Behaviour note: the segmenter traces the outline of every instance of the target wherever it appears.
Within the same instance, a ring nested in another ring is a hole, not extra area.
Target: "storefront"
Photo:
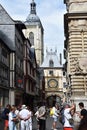
[[[1,108],[4,108],[9,102],[9,90],[0,88],[0,104]]]

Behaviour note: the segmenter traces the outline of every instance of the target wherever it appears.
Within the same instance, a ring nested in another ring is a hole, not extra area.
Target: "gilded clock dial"
[[[58,85],[58,81],[55,79],[50,79],[48,82],[48,86],[51,87],[57,87]]]

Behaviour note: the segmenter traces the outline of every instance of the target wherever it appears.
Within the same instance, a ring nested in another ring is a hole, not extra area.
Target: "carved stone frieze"
[[[76,28],[80,30],[82,30],[82,29],[86,31],[87,29],[87,20],[82,19],[84,20],[79,19],[81,20],[71,20],[69,23],[69,28],[72,29],[76,29]]]
[[[79,57],[74,60],[75,64],[75,72],[77,73],[81,73],[86,74],[87,72],[87,54],[83,53],[79,56]]]

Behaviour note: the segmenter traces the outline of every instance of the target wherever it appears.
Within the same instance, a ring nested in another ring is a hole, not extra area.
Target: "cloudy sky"
[[[64,3],[62,2],[65,0],[34,0],[37,6],[36,7],[37,14],[39,17],[42,23],[44,30],[44,49],[45,47],[44,53],[46,52],[46,48],[52,48],[57,49],[58,54],[61,53],[63,54],[64,40],[64,21],[63,17],[66,12],[66,8]],[[30,12],[30,4],[32,0],[0,0],[0,3],[5,9],[8,13],[14,20],[18,20],[25,21],[27,17]]]

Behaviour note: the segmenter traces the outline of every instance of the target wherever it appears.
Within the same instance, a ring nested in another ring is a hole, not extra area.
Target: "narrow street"
[[[46,130],[51,130],[52,126],[52,122],[53,122],[52,118],[48,116],[46,120]],[[37,130],[37,123],[35,117],[33,120],[33,130]],[[58,120],[57,125],[57,129],[59,130],[63,130],[63,128],[61,124],[61,122],[60,124]]]

